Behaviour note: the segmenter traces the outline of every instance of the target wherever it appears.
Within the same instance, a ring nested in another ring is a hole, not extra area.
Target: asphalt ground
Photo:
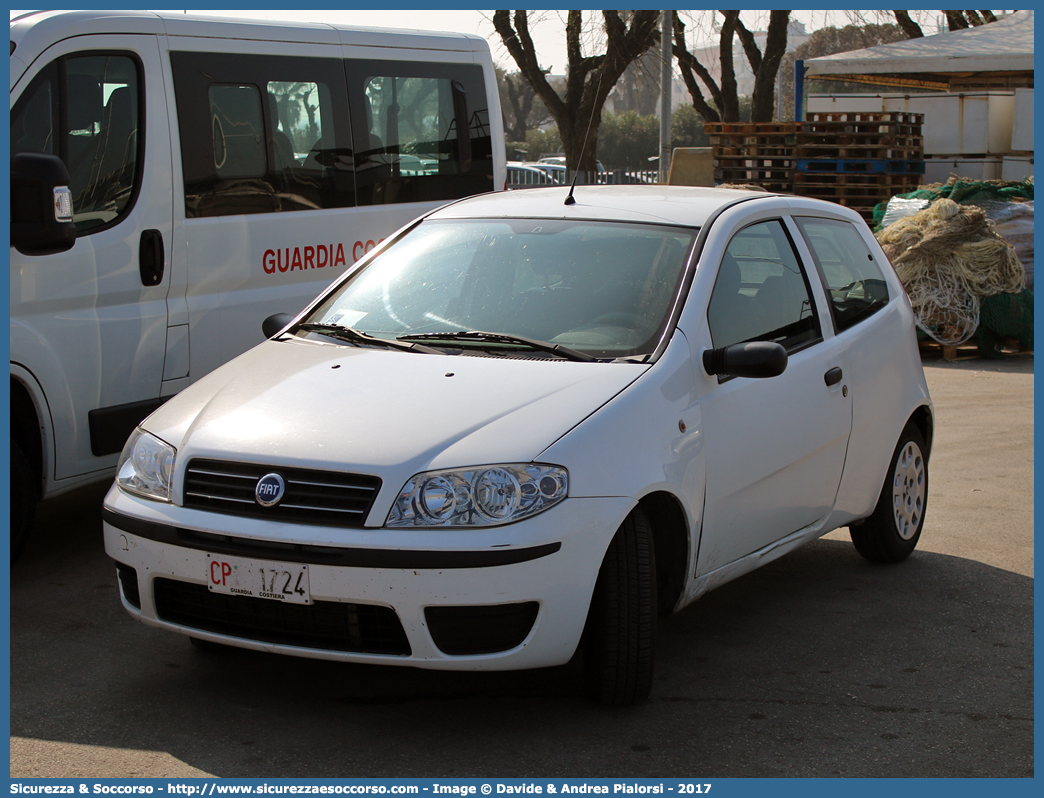
[[[1032,777],[1033,771],[1033,359],[1024,355],[1004,361],[925,362],[937,418],[926,523],[918,550],[899,566],[875,566],[862,561],[842,529],[714,591],[660,625],[656,681],[649,701],[635,708],[608,708],[588,702],[576,666],[516,673],[464,674],[332,663],[237,650],[215,655],[196,650],[185,637],[137,624],[120,606],[113,566],[103,552],[100,509],[105,486],[84,489],[43,506],[24,556],[11,570],[11,777],[696,777]]]

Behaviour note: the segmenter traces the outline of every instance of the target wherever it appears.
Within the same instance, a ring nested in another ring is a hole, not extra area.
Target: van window
[[[342,61],[335,59],[179,52],[171,52],[182,154],[187,218],[345,207],[355,206],[355,198],[349,117]]]
[[[275,166],[285,169],[318,168],[318,164],[311,164],[308,159],[316,142],[322,141],[324,128],[323,105],[319,84],[312,82],[296,82],[272,81],[267,84],[267,94],[272,112],[275,129],[273,134]]]
[[[212,120],[214,163],[216,175],[221,178],[252,177],[263,177],[266,171],[265,140],[260,91],[254,85],[227,85],[213,84],[208,89]]]
[[[407,62],[350,60],[346,62],[353,126],[358,204],[369,205],[454,199],[493,190],[493,165],[488,104],[480,65],[442,64]]]
[[[141,126],[139,100],[140,68],[135,58],[119,54],[93,53],[60,58],[40,72],[22,95],[11,114],[11,153],[27,151],[57,154],[67,166],[73,195],[74,221],[78,233],[82,234],[111,226],[130,210],[135,199],[141,156],[138,133]]]

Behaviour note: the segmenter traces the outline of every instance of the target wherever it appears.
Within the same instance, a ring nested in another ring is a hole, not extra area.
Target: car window
[[[309,320],[342,324],[385,337],[421,333],[478,330],[520,336],[561,344],[601,357],[619,357],[652,352],[664,330],[696,231],[645,225],[537,220],[505,220],[427,221],[383,253],[321,306]]]
[[[847,222],[806,217],[795,219],[814,258],[828,292],[835,328],[840,332],[868,317],[887,304],[889,300],[888,288],[879,265],[854,226]]]
[[[708,320],[714,348],[718,348],[737,343],[756,340],[778,342],[791,352],[821,338],[819,324],[810,297],[806,279],[789,238],[779,220],[772,220],[750,226],[736,234],[730,242],[722,259],[708,309]]]

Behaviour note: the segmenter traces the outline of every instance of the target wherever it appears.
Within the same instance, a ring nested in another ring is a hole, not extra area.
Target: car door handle
[[[159,230],[152,229],[143,231],[141,235],[139,249],[139,265],[142,285],[148,287],[159,285],[162,281],[164,272],[165,259],[162,235]]]
[[[824,376],[824,379],[827,386],[831,386],[835,385],[841,381],[843,376],[842,368],[838,367],[834,367],[827,371]]]

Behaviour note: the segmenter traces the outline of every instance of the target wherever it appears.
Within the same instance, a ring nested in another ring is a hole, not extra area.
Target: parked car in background
[[[563,156],[550,156],[539,159],[536,163],[540,164],[547,164],[561,166],[566,166],[566,158]],[[600,161],[601,160],[596,160],[596,168],[598,172],[605,172],[606,170]]]
[[[549,177],[552,182],[559,184],[567,183],[567,170],[565,165],[537,162],[532,165],[542,171]]]
[[[189,387],[142,422],[127,443],[103,511],[105,549],[115,562],[124,608],[139,620],[201,641],[316,658],[453,670],[505,670],[561,665],[580,652],[592,696],[612,704],[640,702],[652,688],[657,617],[682,609],[704,593],[839,527],[848,527],[857,552],[873,562],[899,562],[915,550],[925,517],[934,413],[921,366],[910,302],[880,247],[858,214],[832,202],[746,191],[654,186],[580,186],[555,188],[486,194],[434,210],[387,240],[296,316],[268,319],[269,340]]]
[[[510,189],[524,188],[545,185],[550,185],[555,182],[546,171],[528,163],[513,161],[508,161],[507,166],[507,180],[505,188]]]

